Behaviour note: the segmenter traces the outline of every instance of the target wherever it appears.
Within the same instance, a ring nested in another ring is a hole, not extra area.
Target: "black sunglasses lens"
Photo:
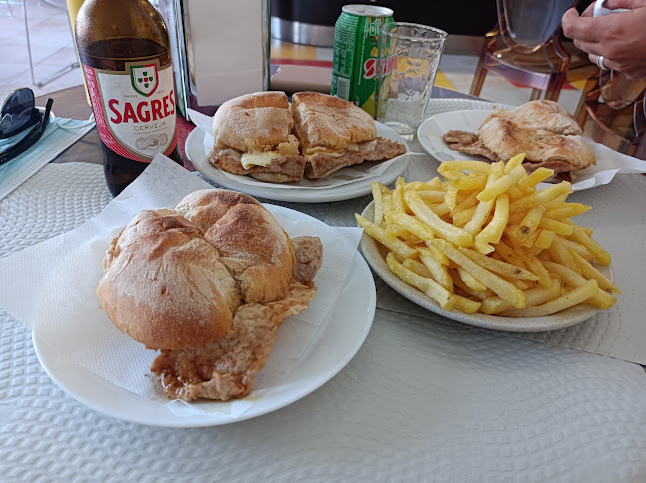
[[[0,130],[5,138],[18,132],[28,124],[32,118],[35,105],[35,101],[33,91],[27,88],[23,88],[15,91],[10,94],[4,102],[0,111]]]

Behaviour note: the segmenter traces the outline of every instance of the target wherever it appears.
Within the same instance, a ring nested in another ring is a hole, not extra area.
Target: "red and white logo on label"
[[[377,70],[377,58],[370,58],[365,61],[363,66],[364,70],[363,79],[371,79],[375,77]],[[381,63],[381,75],[385,76],[389,74],[394,70],[396,66],[397,60],[396,56],[390,56]]]
[[[132,85],[135,91],[145,96],[149,96],[153,94],[157,88],[158,84],[158,78],[157,65],[153,64],[138,66],[131,66],[130,74]]]

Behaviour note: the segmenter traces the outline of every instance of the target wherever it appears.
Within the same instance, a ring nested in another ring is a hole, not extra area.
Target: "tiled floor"
[[[46,93],[81,84],[82,80],[81,70],[77,68],[41,87],[34,86],[30,69],[22,1],[15,0],[0,1],[0,98],[4,98],[12,89],[26,86],[31,87],[37,95]],[[34,76],[36,83],[42,82],[60,69],[74,62],[76,58],[64,0],[50,0],[46,2],[31,0],[25,0],[34,68]],[[437,83],[442,86],[453,88],[459,92],[468,93],[477,61],[477,56],[445,54],[442,58],[440,68],[442,75],[438,76]],[[505,79],[491,73],[487,78],[481,94],[482,98],[495,102],[518,105],[529,100],[530,89],[516,87]],[[572,113],[581,94],[577,89],[566,89],[561,92],[559,102]],[[331,60],[332,49],[311,49],[318,60]],[[292,51],[288,45],[285,50]]]

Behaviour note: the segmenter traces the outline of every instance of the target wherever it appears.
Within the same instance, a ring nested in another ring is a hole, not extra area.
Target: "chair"
[[[588,78],[580,101],[574,115],[576,120],[583,129],[585,134],[595,141],[603,144],[619,152],[646,160],[646,80],[638,80],[632,81],[612,71],[598,71],[598,73]]]
[[[571,55],[564,47],[560,40],[560,21],[563,14],[577,2],[573,0],[497,0],[498,22],[495,28],[486,34],[485,41],[470,90],[470,95],[479,96],[487,73],[492,70],[513,82],[532,87],[531,101],[541,98],[557,101],[570,65]]]

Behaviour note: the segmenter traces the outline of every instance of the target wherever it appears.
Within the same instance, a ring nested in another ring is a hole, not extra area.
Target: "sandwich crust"
[[[200,190],[185,197],[174,210],[145,211],[133,219],[113,242],[106,258],[106,269],[97,289],[97,295],[105,311],[118,328],[149,348],[175,350],[199,347],[216,342],[229,333],[234,315],[239,306],[246,303],[265,303],[285,298],[289,294],[295,257],[293,244],[272,215],[252,197],[227,190]]]
[[[292,134],[294,122],[290,113],[288,100],[285,92],[259,92],[242,96],[226,102],[218,109],[213,119],[213,129],[215,140],[214,149],[220,149],[233,148],[242,152],[253,152],[270,151],[276,149],[280,144],[295,145],[297,154],[298,150],[298,142]]]
[[[361,109],[353,104],[336,97],[314,92],[301,92],[293,94],[291,110],[295,121],[296,135],[300,141],[303,154],[310,154],[308,150],[318,147],[337,152],[345,151],[350,144],[374,140],[376,136],[376,126],[371,116]]]

